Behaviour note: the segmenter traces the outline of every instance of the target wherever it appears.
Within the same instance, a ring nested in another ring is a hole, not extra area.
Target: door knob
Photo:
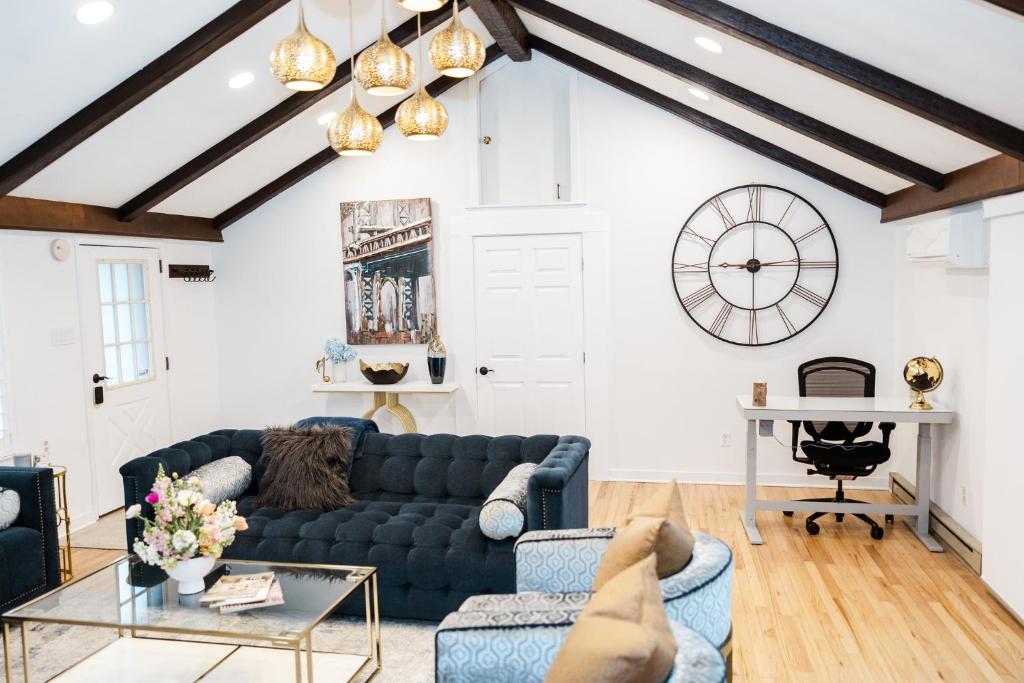
[[[482,137],[481,141],[484,145],[488,145],[492,143],[492,137],[488,135],[486,135]]]
[[[109,380],[110,378],[106,376],[102,376],[97,373],[93,373],[95,374],[92,377],[92,381],[93,381],[95,385],[104,380]]]
[[[496,371],[495,370],[487,368],[486,366],[483,366],[479,368],[479,374],[485,376],[489,374],[489,373],[493,373]]]

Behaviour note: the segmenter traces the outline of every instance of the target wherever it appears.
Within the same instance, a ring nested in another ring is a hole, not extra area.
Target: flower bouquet
[[[356,358],[357,354],[354,348],[348,344],[336,338],[331,338],[326,341],[324,349],[324,357],[333,364],[330,374],[334,382],[344,382],[347,378],[347,372],[344,364]]]
[[[233,542],[236,532],[248,529],[245,519],[237,514],[235,501],[224,501],[217,506],[204,496],[200,480],[195,477],[180,479],[175,473],[168,477],[160,465],[151,491],[144,499],[154,508],[154,519],[143,519],[145,528],[142,540],[137,538],[132,548],[143,562],[162,568],[172,577],[179,581],[179,594],[200,593],[204,588],[202,578],[212,570],[215,560],[221,557],[223,550]],[[137,504],[127,508],[126,519],[141,518],[141,505]]]

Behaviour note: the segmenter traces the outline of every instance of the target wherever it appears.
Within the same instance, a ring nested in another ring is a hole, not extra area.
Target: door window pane
[[[112,344],[116,343],[115,328],[114,306],[106,304],[101,306],[103,345]]]
[[[141,300],[145,298],[144,271],[142,263],[132,263],[128,264],[129,284],[129,292],[131,300]]]
[[[99,279],[99,287],[100,299],[102,303],[110,303],[113,299],[111,266],[107,263],[100,263],[98,267]]]
[[[149,333],[147,309],[148,304],[144,303],[134,303],[132,306],[133,338],[136,341],[145,340],[149,338]]]
[[[119,346],[120,364],[123,383],[132,382],[137,379],[135,368],[133,345],[129,344],[124,344]]]
[[[137,374],[139,379],[149,379],[151,370],[150,363],[151,360],[150,347],[148,342],[143,342],[135,345],[135,350]]]
[[[114,295],[116,301],[125,301],[129,300],[127,266],[127,263],[113,263],[114,283]]]
[[[118,304],[116,307],[117,331],[118,341],[123,343],[132,341],[132,327],[131,320],[130,305],[126,304]]]
[[[107,383],[109,387],[120,383],[119,365],[116,346],[109,346],[104,348],[105,362],[105,369],[104,373],[108,378]]]

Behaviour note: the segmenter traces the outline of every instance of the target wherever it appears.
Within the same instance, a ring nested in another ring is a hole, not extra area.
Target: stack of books
[[[273,571],[244,575],[229,575],[221,577],[206,593],[199,603],[218,610],[224,614],[283,604],[284,600],[282,589]]]

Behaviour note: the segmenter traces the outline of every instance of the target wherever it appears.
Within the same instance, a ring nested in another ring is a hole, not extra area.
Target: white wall
[[[0,309],[8,365],[7,390],[11,416],[12,452],[41,452],[43,441],[49,441],[52,462],[69,466],[68,487],[73,529],[95,520],[91,454],[87,428],[87,395],[93,368],[84,366],[80,333],[75,249],[79,243],[158,246],[165,262],[210,263],[211,251],[208,244],[159,240],[135,240],[7,231],[0,235]],[[211,285],[192,285],[163,279],[166,340],[173,371],[169,374],[172,435],[176,440],[209,430],[219,422],[219,384],[216,378],[214,303]],[[67,261],[59,262],[50,257],[49,244],[58,236],[71,241],[73,252]],[[54,328],[71,328],[74,343],[53,346],[50,334]]]
[[[895,231],[878,224],[878,210],[585,77],[579,87],[583,191],[574,197],[609,215],[611,236],[612,377],[610,393],[611,449],[593,468],[599,476],[660,479],[673,476],[692,481],[741,481],[744,427],[734,407],[734,395],[750,391],[752,381],[766,379],[773,393],[795,393],[798,363],[825,354],[850,355],[874,362],[882,374],[899,371],[892,359],[893,267],[900,246]],[[476,117],[471,84],[463,84],[442,97],[453,123],[441,142],[426,145],[408,142],[389,129],[381,149],[372,159],[338,160],[226,230],[225,243],[215,248],[222,279],[216,288],[224,426],[258,426],[318,413],[362,414],[367,397],[325,398],[311,394],[312,366],[326,337],[344,335],[338,204],[347,200],[427,196],[434,198],[437,263],[446,263],[444,253],[465,206],[476,204]],[[677,302],[669,277],[672,249],[681,225],[696,206],[718,191],[753,181],[783,185],[810,200],[833,225],[842,264],[837,294],[816,324],[790,342],[762,349],[742,349],[716,341],[694,326]],[[440,333],[444,339],[450,326],[450,292],[472,287],[472,264],[456,262],[439,272]],[[453,426],[453,412],[435,397],[408,400],[423,432],[473,428],[466,419]],[[763,439],[765,482],[807,482],[803,469],[789,461],[789,450]],[[412,376],[425,376],[424,347],[361,347],[366,359],[410,360]],[[515,69],[538,69],[546,60],[538,55],[533,62],[508,66]],[[453,354],[450,373],[475,359]],[[618,141],[623,119],[637,135]],[[732,447],[719,446],[722,432],[732,435]],[[449,348],[466,342],[448,339]],[[884,485],[884,471],[874,481]]]
[[[909,391],[899,374],[903,362],[919,355],[936,356],[943,365],[945,374],[942,386],[927,397],[956,411],[958,415],[954,424],[937,427],[933,465],[932,500],[979,539],[982,531],[983,469],[987,430],[986,416],[989,273],[988,269],[954,269],[940,263],[916,263],[902,255],[906,249],[901,249],[895,264],[894,315],[892,328],[895,334],[894,359],[898,366],[879,391],[902,396]],[[916,435],[913,429],[896,432],[894,443],[894,468],[914,483],[916,474]],[[948,220],[945,215],[890,226],[904,241],[909,230],[919,228],[930,222]],[[961,208],[960,213],[977,212],[977,229],[983,230],[979,206]]]

